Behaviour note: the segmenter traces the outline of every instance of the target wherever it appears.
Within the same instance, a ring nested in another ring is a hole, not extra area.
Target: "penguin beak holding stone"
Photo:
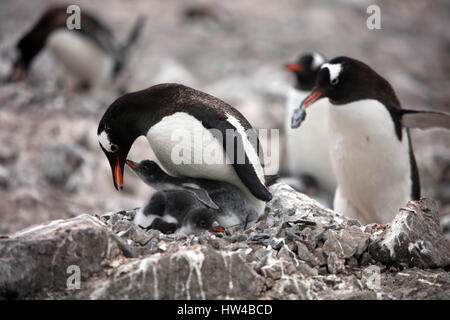
[[[299,127],[304,120],[306,116],[306,108],[307,108],[315,102],[320,99],[326,96],[325,95],[326,89],[314,88],[310,94],[310,95],[305,98],[297,109],[295,109],[291,119],[291,128],[295,129]]]

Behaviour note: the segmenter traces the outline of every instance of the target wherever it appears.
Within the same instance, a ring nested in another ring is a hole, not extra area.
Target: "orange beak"
[[[304,66],[297,64],[288,64],[284,67],[286,67],[286,69],[294,72],[299,72],[304,70]]]
[[[303,103],[302,102],[302,107],[306,108],[308,107],[316,101],[325,91],[326,90],[322,90],[317,92],[316,92],[307,97]]]
[[[123,188],[123,174],[121,169],[119,160],[119,156],[117,156],[116,161],[116,163],[114,171],[114,178],[118,189],[122,190]]]
[[[211,231],[221,233],[225,233],[226,231],[226,229],[224,227],[220,226],[213,226],[212,228],[211,226]]]
[[[130,167],[134,169],[138,168],[137,167],[137,164],[133,161],[129,160],[126,160],[126,164]]]

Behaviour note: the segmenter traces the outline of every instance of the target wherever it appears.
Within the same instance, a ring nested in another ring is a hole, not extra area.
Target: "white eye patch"
[[[318,69],[325,61],[324,57],[318,53],[315,52],[312,54],[313,58],[312,65],[312,69]]]
[[[326,68],[329,70],[330,78],[330,83],[331,83],[335,82],[336,78],[337,80],[342,70],[342,64],[332,64],[326,63],[322,65],[321,69]]]
[[[102,131],[98,136],[98,140],[102,147],[109,152],[113,152],[117,151],[117,146],[111,143],[109,138],[106,132],[104,131]]]

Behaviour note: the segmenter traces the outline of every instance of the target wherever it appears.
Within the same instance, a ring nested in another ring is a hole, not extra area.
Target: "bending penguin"
[[[141,180],[151,187],[158,191],[173,190],[180,190],[185,191],[180,195],[181,199],[172,198],[172,202],[182,202],[191,194],[201,204],[195,204],[198,206],[205,206],[215,213],[216,220],[221,227],[228,227],[236,225],[250,226],[258,219],[259,215],[253,206],[248,204],[246,198],[241,190],[235,186],[229,183],[197,178],[179,177],[172,177],[163,171],[156,162],[149,160],[144,160],[138,163],[127,159],[127,164]],[[146,227],[153,221],[155,212],[158,216],[158,210],[153,210],[150,212],[143,207],[135,216],[135,224]],[[171,220],[173,216],[168,210],[167,217],[161,219]],[[185,205],[185,207],[190,207],[193,205]],[[175,206],[182,206],[180,203]]]
[[[401,208],[411,199],[416,200],[420,198],[420,184],[418,171],[410,139],[409,128],[428,128],[437,127],[450,129],[450,116],[444,113],[403,109],[391,85],[367,65],[357,60],[346,57],[337,57],[322,66],[315,85],[309,96],[302,101],[300,107],[296,109],[292,118],[292,128],[298,128],[305,118],[310,106],[320,99],[328,98],[332,105],[329,111],[329,143],[333,168],[337,179],[338,185],[334,200],[335,210],[360,220],[365,223],[385,223],[391,220]]]
[[[28,32],[17,43],[18,56],[8,77],[8,81],[22,81],[26,79],[33,60],[43,48],[49,48],[75,78],[83,86],[103,85],[112,81],[123,68],[126,62],[130,46],[137,40],[144,23],[144,18],[139,18],[132,29],[126,41],[122,44],[117,43],[110,29],[95,16],[83,10],[81,16],[80,29],[68,30],[66,22],[69,17],[66,6],[56,6],[48,9]]]
[[[179,84],[160,84],[141,91],[125,94],[110,105],[100,121],[98,128],[98,139],[101,147],[109,161],[111,167],[114,186],[119,190],[123,188],[123,172],[128,153],[134,141],[140,136],[145,135],[156,156],[166,171],[171,175],[207,179],[227,182],[239,188],[249,203],[257,211],[259,216],[263,214],[265,205],[272,197],[265,184],[261,147],[255,131],[247,120],[235,109],[226,103],[210,95]]]
[[[328,113],[329,105],[328,101],[322,100],[308,114],[308,121],[303,124],[301,128],[295,130],[291,128],[291,120],[294,110],[298,107],[298,103],[306,97],[313,87],[321,66],[326,62],[326,58],[316,52],[301,55],[296,63],[291,63],[286,65],[286,69],[290,71],[295,75],[296,81],[295,87],[289,90],[286,102],[284,127],[286,145],[285,152],[287,160],[287,164],[286,173],[290,176],[308,176],[314,178],[320,187],[324,189],[329,195],[333,195],[336,189],[336,180],[332,169],[328,146]]]

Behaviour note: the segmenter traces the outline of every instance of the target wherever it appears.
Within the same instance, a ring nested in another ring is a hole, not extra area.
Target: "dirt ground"
[[[138,0],[128,1],[112,0],[108,1],[75,1],[80,8],[97,14],[113,31],[119,41],[124,39],[138,15],[146,15],[147,21],[141,37],[134,49],[126,71],[118,82],[130,92],[163,82],[179,82],[219,97],[238,108],[256,128],[281,128],[286,93],[293,80],[283,69],[283,65],[303,52],[317,50],[329,58],[344,54],[366,62],[391,82],[404,108],[450,111],[450,32],[450,1],[376,1],[381,10],[381,30],[368,30],[366,8],[374,1],[252,0],[228,1],[159,1]],[[105,110],[119,95],[115,87],[99,88],[83,93],[69,92],[71,80],[49,52],[43,51],[36,60],[26,84],[0,84],[0,234],[13,232],[32,224],[54,219],[66,218],[83,213],[98,213],[140,206],[152,192],[127,169],[125,173],[125,192],[119,194],[113,187],[109,165],[98,145],[96,133],[99,120]],[[436,198],[443,216],[450,213],[450,133],[435,131],[413,131],[412,137],[422,181],[423,196]],[[15,43],[49,5],[64,2],[40,0],[1,0],[0,5],[0,79],[7,75],[15,55]],[[132,148],[130,158],[139,160],[153,155],[142,137]]]

